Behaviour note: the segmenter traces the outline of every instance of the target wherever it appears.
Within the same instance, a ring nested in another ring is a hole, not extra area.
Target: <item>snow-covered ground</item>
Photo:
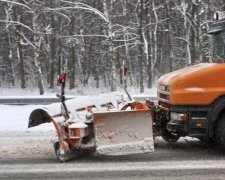
[[[30,113],[35,109],[45,107],[42,105],[25,105],[21,106],[9,105],[4,105],[0,104],[0,131],[3,130],[8,131],[6,130],[15,131],[13,130],[27,131],[28,121]],[[113,101],[113,97],[115,95],[125,95],[123,91],[121,90],[118,91],[114,93],[108,93],[102,94],[98,91],[95,89],[92,90],[88,89],[87,90],[83,90],[85,95],[88,91],[90,95],[80,96],[80,102],[77,98],[78,105],[82,106],[82,104],[87,104],[88,102],[93,103],[91,104],[97,103],[99,104],[102,100],[105,101],[110,100],[108,101]],[[55,93],[46,93],[45,95],[39,96],[37,91],[27,90],[23,91],[19,89],[15,89],[11,88],[9,89],[5,89],[1,88],[0,91],[0,98],[15,98],[19,96],[28,97],[30,98],[35,97],[43,98],[48,97],[55,97]],[[138,95],[137,89],[133,88],[129,94],[134,95],[134,93],[137,93],[135,96],[139,96],[142,97],[147,95],[156,96],[156,89],[148,89],[147,92]],[[52,125],[49,123],[45,124],[41,124],[38,128],[32,128],[28,130],[36,129],[43,130],[49,129]],[[82,95],[78,93],[76,93],[72,94],[72,91],[68,91],[68,94],[73,95]],[[117,100],[115,99],[114,99],[115,102]],[[96,94],[91,94],[94,93]]]
[[[28,122],[30,113],[35,109],[43,107],[40,105],[26,105],[22,106],[6,105],[0,105],[0,131],[27,131],[28,129]],[[49,128],[51,124],[50,123],[44,125],[44,124],[39,127],[41,129],[39,130],[47,129]]]
[[[116,157],[104,156],[95,157],[91,156],[87,156],[70,163],[66,163],[59,164],[55,155],[53,144],[57,139],[53,125],[51,123],[47,123],[28,129],[28,120],[31,112],[35,109],[44,107],[41,105],[25,105],[21,106],[9,105],[0,105],[0,140],[1,144],[0,149],[0,179],[15,179],[15,177],[22,179],[46,179],[74,179],[75,176],[79,179],[106,179],[103,177],[122,177],[119,179],[129,179],[133,176],[137,179],[141,177],[147,179],[154,177],[153,179],[224,179],[224,165],[225,159],[224,153],[216,152],[214,149],[207,146],[202,142],[195,138],[186,137],[182,138],[176,143],[166,143],[161,137],[157,137],[154,142],[155,148],[154,152],[146,154],[132,155]],[[80,106],[88,102],[93,103],[97,97],[97,92],[96,95],[79,97],[78,101]],[[11,99],[16,96],[24,96],[37,97],[35,94],[29,93],[25,94],[19,92],[11,95]],[[139,96],[151,95],[156,96],[156,91],[154,88],[151,92],[144,94],[139,94]],[[113,97],[109,94],[101,95],[104,101]],[[2,97],[10,97],[10,92],[4,92]],[[53,93],[38,97],[53,96]],[[54,104],[48,106],[55,106]]]
[[[52,147],[53,141],[56,141],[55,131],[52,123],[48,123],[42,124],[36,127],[28,128],[29,117],[32,111],[39,108],[46,108],[50,114],[53,114],[60,110],[60,103],[57,103],[49,105],[23,105],[19,106],[15,105],[0,105],[0,138],[1,144],[0,153],[0,157],[6,156],[18,158],[18,157],[22,157],[29,158],[33,156],[32,152],[34,151],[40,155],[36,157],[54,157],[54,152]],[[68,108],[71,107],[74,109],[84,107],[95,104],[97,108],[97,104],[103,104],[107,102],[111,102],[115,104],[117,102],[116,98],[121,98],[121,92],[117,92],[115,93],[110,93],[97,95],[88,96],[84,96],[71,100],[66,101]],[[30,94],[29,97],[33,97]],[[12,98],[16,96],[11,96]],[[69,105],[74,104],[71,106]]]

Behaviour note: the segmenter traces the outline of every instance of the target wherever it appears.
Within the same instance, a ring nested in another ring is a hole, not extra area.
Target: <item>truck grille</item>
[[[168,100],[170,99],[170,96],[165,94],[160,93],[159,96],[159,97],[163,99]]]
[[[160,101],[159,100],[159,105],[160,105],[166,108],[170,108],[170,104]]]

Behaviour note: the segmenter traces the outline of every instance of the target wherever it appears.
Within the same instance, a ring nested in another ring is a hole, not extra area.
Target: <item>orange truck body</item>
[[[213,103],[217,99],[225,94],[225,64],[221,63],[222,64],[212,63],[203,63],[196,65],[192,66],[172,72],[161,77],[158,82],[159,86],[158,93],[158,97],[160,101],[174,105],[209,105]],[[159,87],[165,87],[164,86],[169,88],[166,92]]]
[[[221,120],[225,111],[225,63],[201,63],[196,65],[191,66],[163,75],[158,81],[158,106],[160,109],[159,122],[161,127],[164,127],[165,137],[175,137],[168,140],[175,141],[179,136],[188,136],[197,137],[201,139],[208,139],[216,137],[218,133],[218,122],[225,122],[225,120]]]
[[[189,136],[196,137],[200,139],[211,140],[218,142],[225,150],[225,73],[225,53],[224,49],[225,45],[225,19],[224,12],[218,12],[214,15],[216,19],[208,24],[207,32],[211,37],[209,57],[211,61],[218,63],[202,63],[171,72],[162,76],[158,81],[158,106],[160,110],[157,113],[157,126],[165,140],[174,142],[179,139],[179,136]]]

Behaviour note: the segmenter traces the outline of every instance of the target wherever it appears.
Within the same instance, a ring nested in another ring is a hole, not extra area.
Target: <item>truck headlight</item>
[[[186,113],[181,113],[171,112],[170,115],[170,119],[173,120],[183,121],[187,121],[188,120],[187,115]]]
[[[171,88],[170,90],[170,86],[159,85],[159,89],[162,91],[170,92]]]

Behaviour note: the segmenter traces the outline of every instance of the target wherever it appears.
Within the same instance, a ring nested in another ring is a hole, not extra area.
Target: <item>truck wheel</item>
[[[64,153],[66,154],[61,154],[60,151],[60,147],[59,142],[55,142],[54,144],[54,148],[57,159],[61,162],[66,162],[71,160],[74,159],[80,155],[78,154],[80,154],[78,150],[72,150],[68,152]]]
[[[164,141],[169,142],[177,142],[175,141],[179,140],[180,136],[171,132],[169,132],[166,128],[162,128],[161,131],[161,135]]]
[[[219,119],[216,126],[215,132],[216,142],[219,146],[221,148],[225,150],[225,114],[223,114]]]

